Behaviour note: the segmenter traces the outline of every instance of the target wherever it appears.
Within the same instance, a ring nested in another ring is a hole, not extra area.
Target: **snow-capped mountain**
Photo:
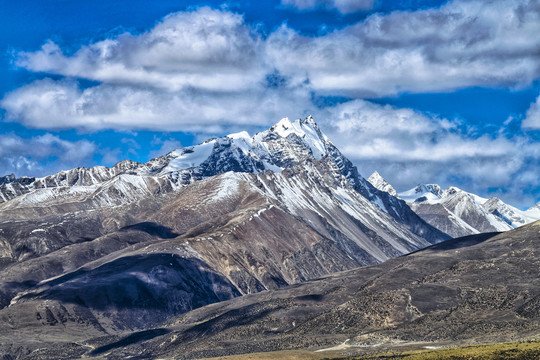
[[[393,196],[397,196],[397,192],[392,185],[387,182],[376,170],[367,180],[376,188],[380,190],[388,193]]]
[[[534,218],[539,218],[540,220],[540,202],[539,202],[533,206],[525,211],[524,212],[525,215]]]
[[[421,184],[411,189],[400,193],[398,197],[406,201],[415,212],[430,224],[454,237],[463,236],[478,233],[498,231],[506,231],[540,219],[540,212],[536,213],[533,208],[526,211],[522,211],[505,203],[498,198],[494,197],[487,199],[452,186],[444,190],[438,184]],[[391,185],[377,173],[372,184],[382,190]]]
[[[143,164],[127,160],[121,162],[110,168],[99,166],[88,168],[77,168],[41,178],[22,177],[17,179],[11,174],[0,179],[0,198],[4,202],[37,189],[61,188],[67,186],[86,187],[104,183],[121,175],[131,175],[166,179],[175,189],[201,179],[229,171],[258,173],[267,170],[278,171],[301,162],[308,158],[320,159],[331,151],[335,156],[335,160],[339,162],[341,154],[321,132],[311,117],[293,122],[285,118],[268,130],[251,137],[245,132],[208,140],[200,144],[176,150]],[[93,189],[87,189],[90,193]]]
[[[535,212],[534,207],[525,211],[522,211],[512,206],[505,203],[497,197],[493,197],[486,200],[482,198],[477,197],[487,211],[497,216],[502,219],[513,228],[517,228],[518,227],[535,221],[540,219],[540,211]]]
[[[413,202],[419,199],[423,200],[437,200],[441,198],[443,191],[439,185],[435,184],[421,184],[407,191],[401,192],[398,196],[402,199],[408,202]]]
[[[4,201],[0,206],[0,210],[30,205],[40,207],[49,206],[53,204],[75,204],[86,209],[116,206],[140,200],[151,195],[168,193],[199,180],[230,171],[256,173],[267,171],[280,172],[287,168],[304,163],[308,160],[320,160],[331,161],[339,173],[346,177],[350,184],[355,190],[414,233],[431,242],[436,242],[444,238],[444,234],[439,233],[425,223],[409,209],[406,203],[383,191],[377,190],[359,174],[355,166],[346,158],[339,151],[321,131],[312,117],[292,121],[285,118],[267,130],[250,137],[245,131],[219,138],[214,138],[197,145],[179,149],[145,163],[123,161],[110,168],[99,166],[91,168],[79,168],[40,178],[16,178],[9,176],[0,179],[0,199]]]
[[[0,277],[0,307],[31,309],[47,298],[46,306],[52,314],[48,319],[79,318],[89,308],[94,318],[113,319],[115,330],[157,325],[169,316],[229,298],[301,282],[335,272],[373,264],[423,248],[449,237],[424,221],[402,201],[368,183],[320,130],[312,118],[292,122],[285,118],[269,129],[251,136],[242,133],[211,139],[201,144],[177,150],[143,164],[125,160],[111,168],[102,167],[73,169],[42,178],[3,177],[1,187],[4,201],[0,206],[0,265],[9,264]],[[135,316],[125,304],[145,304]],[[91,334],[102,335],[102,328],[89,326]]]
[[[339,151],[321,131],[312,117],[292,121],[283,119],[269,129],[250,137],[246,132],[210,139],[200,144],[176,150],[145,163],[123,161],[110,168],[102,166],[74,169],[41,178],[7,176],[0,179],[0,219],[4,227],[0,235],[0,255],[17,259],[43,255],[69,244],[104,235],[140,220],[139,212],[143,212],[156,197],[172,194],[193,183],[227,172],[260,174],[267,172],[284,176],[294,168],[307,170],[319,166],[319,162],[325,163],[327,173],[320,173],[321,177],[344,177],[350,189],[354,195],[335,196],[324,200],[341,204],[341,197],[354,198],[340,207],[349,210],[349,216],[353,216],[360,223],[343,226],[343,219],[335,221],[332,238],[346,232],[354,238],[361,238],[367,230],[368,238],[375,239],[382,235],[385,240],[375,246],[365,239],[360,241],[376,260],[380,261],[449,237],[427,224],[410,209],[406,203],[383,191],[378,190],[360,176],[356,168]],[[301,200],[298,196],[307,196],[305,191],[281,189],[273,189],[277,195],[286,192],[303,206],[301,212],[297,207],[286,210],[299,217],[310,209],[324,218],[331,218],[335,210],[312,210],[308,204],[320,201],[313,198]],[[385,244],[394,239],[403,239],[412,245],[403,247]],[[12,225],[14,220],[31,222],[25,227]],[[385,248],[386,255],[377,252],[376,246]],[[300,189],[303,181],[308,181],[306,176],[294,189]],[[91,227],[80,225],[86,222],[91,223]],[[330,193],[334,188],[320,191]],[[329,231],[319,227],[317,232]],[[45,222],[36,219],[51,218]],[[280,196],[285,205],[288,200]]]
[[[48,332],[77,325],[86,336],[93,338],[122,334],[129,330],[155,328],[176,315],[220,301],[324,277],[333,273],[382,262],[449,238],[412,211],[405,201],[375,187],[365,179],[320,130],[312,117],[301,120],[282,120],[267,130],[251,136],[244,132],[207,140],[200,144],[177,150],[143,164],[125,160],[112,167],[79,168],[40,178],[3,177],[0,181],[3,202],[0,207],[0,320],[5,318],[8,329],[31,328],[50,337],[59,336]],[[388,191],[389,185],[373,176],[371,180]],[[466,218],[457,205],[452,210],[461,217]],[[408,298],[394,294],[388,301]],[[309,298],[299,300],[312,302],[315,298]]]

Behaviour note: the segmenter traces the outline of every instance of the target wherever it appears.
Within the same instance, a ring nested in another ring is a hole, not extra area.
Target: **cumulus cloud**
[[[343,14],[353,13],[362,10],[368,10],[373,8],[375,0],[282,0],[281,4],[286,7],[296,8],[301,11],[319,9],[334,9]]]
[[[508,153],[515,144],[502,137],[494,139],[487,135],[476,138],[470,138],[459,130],[459,126],[448,120],[428,116],[410,109],[396,108],[389,105],[383,106],[361,100],[356,100],[326,109],[331,120],[332,130],[336,135],[343,151],[355,159],[381,159],[390,158],[409,161],[421,160],[432,161],[444,161],[463,158],[496,157]]]
[[[96,147],[94,143],[86,140],[68,141],[51,134],[47,133],[46,134],[30,138],[23,138],[14,134],[0,134],[0,175],[14,173],[18,176],[27,175],[37,176],[46,175],[64,169],[69,169],[91,163]],[[46,161],[46,165],[41,164]]]
[[[534,194],[522,190],[537,187],[537,175],[532,177],[526,175],[540,173],[540,144],[520,134],[509,138],[502,135],[492,136],[472,136],[470,129],[464,127],[456,120],[442,119],[413,110],[380,105],[362,100],[356,100],[325,109],[318,115],[326,119],[323,125],[328,135],[343,153],[359,166],[362,175],[368,176],[376,169],[399,190],[404,190],[418,183],[438,183],[442,186],[449,186],[458,183],[466,190],[486,195],[486,189],[492,188],[491,195],[502,196],[519,206],[532,205],[535,201]]]
[[[384,96],[408,92],[444,91],[473,86],[520,86],[529,84],[540,75],[538,47],[540,43],[540,6],[539,2],[513,1],[457,1],[448,3],[440,8],[415,11],[394,12],[389,14],[374,14],[356,25],[319,37],[304,36],[285,25],[271,35],[266,44],[268,54],[280,72],[292,77],[308,78],[314,88],[320,91],[368,97]]]
[[[39,81],[12,92],[0,103],[12,118],[34,127],[125,128],[130,121],[137,128],[161,129],[172,125],[178,130],[198,131],[201,126],[217,127],[233,124],[246,124],[246,118],[254,113],[255,124],[263,120],[258,117],[266,116],[266,120],[290,114],[290,95],[306,109],[313,93],[359,97],[384,96],[407,92],[445,91],[471,86],[518,86],[528,84],[540,75],[538,48],[540,44],[540,6],[537,2],[515,1],[467,1],[455,0],[439,8],[415,11],[372,15],[357,24],[320,36],[303,36],[285,24],[264,39],[238,15],[228,11],[203,8],[169,15],[147,32],[137,35],[127,33],[84,46],[68,57],[57,44],[49,41],[37,52],[22,52],[17,55],[16,64],[29,70],[98,81],[100,85],[82,89],[73,81]],[[298,88],[303,88],[305,97],[298,99]],[[281,79],[278,83],[268,81],[275,78]]]
[[[539,96],[534,103],[532,103],[526,114],[526,116],[522,123],[522,127],[526,129],[530,129],[535,130],[540,129],[540,96]]]
[[[127,130],[132,129],[140,129],[210,133],[221,133],[233,128],[262,125],[287,115],[294,116],[314,107],[310,101],[309,89],[301,86],[286,89],[261,88],[256,91],[236,92],[210,92],[193,89],[171,92],[152,89],[104,84],[83,89],[78,86],[77,82],[69,80],[59,81],[43,79],[22,87],[7,95],[0,103],[8,112],[8,119],[17,120],[29,127],[47,129],[80,128],[88,130],[113,129]]]
[[[85,46],[71,56],[66,56],[60,47],[50,40],[42,46],[41,50],[34,52],[20,52],[16,60],[17,65],[29,70],[87,79],[113,84],[149,86],[171,90],[180,90],[193,87],[214,91],[234,91],[249,88],[265,77],[261,64],[258,35],[249,27],[244,24],[242,16],[225,11],[201,8],[196,11],[180,12],[169,15],[148,32],[138,35],[124,34]]]

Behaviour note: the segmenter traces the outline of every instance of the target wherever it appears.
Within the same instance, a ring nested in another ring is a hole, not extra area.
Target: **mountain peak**
[[[487,210],[491,212],[492,210],[497,208],[497,206],[498,206],[505,203],[500,199],[497,197],[490,197],[488,200],[483,203],[483,205]]]
[[[380,180],[380,179],[384,180],[378,171],[375,170],[370,176],[368,179],[368,180],[372,179],[373,180]]]
[[[373,185],[373,186],[379,190],[384,191],[388,193],[393,196],[397,196],[397,192],[394,187],[390,184],[376,171],[375,170],[367,180]]]
[[[440,199],[443,193],[443,192],[439,185],[435,184],[418,184],[416,187],[404,192],[399,193],[399,197],[407,202],[413,202],[422,199],[422,201],[428,200],[429,201],[436,201]]]
[[[540,208],[538,213],[522,211],[507,204],[497,197],[487,199],[454,186],[450,186],[443,191],[437,184],[419,184],[418,186],[405,192],[399,194],[400,198],[406,201],[422,218],[435,227],[444,231],[454,237],[462,236],[477,233],[495,231],[504,231],[521,226],[540,218]]]
[[[305,144],[309,146],[314,157],[318,159],[322,158],[326,153],[327,145],[331,143],[329,139],[322,133],[312,116],[309,116],[304,119],[297,119],[293,121],[286,117],[282,119],[268,130],[261,133],[263,136],[269,133],[273,133],[278,135],[283,138],[286,138],[291,135],[294,135],[301,139]]]
[[[298,119],[302,125],[307,125],[311,126],[315,128],[318,128],[318,126],[313,117],[312,116],[311,114],[304,119]]]
[[[535,205],[528,209],[528,210],[539,209],[540,209],[540,202],[536,203]]]
[[[275,130],[279,131],[280,129],[287,130],[293,127],[293,124],[288,117],[285,117],[283,118],[270,128],[270,130]]]
[[[293,121],[292,121],[287,117],[283,118],[269,129],[270,131],[274,131],[285,137],[291,133],[296,133],[299,135],[308,131],[313,131],[317,133],[322,136],[322,134],[317,124],[311,115],[303,119],[299,118]]]
[[[235,139],[250,139],[251,137],[247,131],[240,131],[242,132],[234,133],[227,135],[228,138]]]
[[[539,202],[533,206],[525,211],[524,213],[528,216],[529,216],[540,219],[540,202]]]
[[[6,184],[12,182],[16,179],[15,175],[13,173],[8,175],[0,177],[0,185],[2,184]]]
[[[227,171],[248,172],[256,173],[267,170],[280,171],[287,167],[301,163],[307,159],[312,158],[320,160],[334,147],[330,141],[321,131],[312,116],[292,121],[288,117],[283,118],[267,130],[257,133],[253,137],[245,131],[235,133],[219,138],[210,139],[203,143],[176,150],[168,154],[161,174],[192,170],[204,177]]]
[[[463,192],[460,188],[453,186],[449,186],[445,191],[446,194],[448,195],[452,195],[458,193]]]

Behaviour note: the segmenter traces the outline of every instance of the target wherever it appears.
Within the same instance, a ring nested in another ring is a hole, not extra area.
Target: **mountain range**
[[[437,184],[420,184],[410,190],[398,193],[378,172],[374,172],[368,179],[373,186],[407,202],[413,211],[434,227],[454,237],[497,231],[507,231],[540,219],[540,202],[524,212],[504,202],[495,196],[487,199],[455,187],[451,186],[444,190]]]
[[[251,136],[244,132],[207,140],[201,144],[179,149],[145,163],[123,161],[110,168],[102,166],[69,170],[41,178],[4,176],[0,180],[0,354],[11,358],[73,358],[114,353],[111,358],[134,356],[149,344],[155,356],[195,358],[202,356],[317,345],[311,341],[323,332],[319,347],[341,340],[345,330],[357,332],[362,322],[351,324],[343,317],[322,318],[299,329],[296,325],[324,311],[338,312],[358,294],[363,294],[358,309],[370,309],[368,324],[402,324],[431,313],[431,304],[421,305],[430,291],[452,294],[452,300],[440,300],[448,306],[469,295],[438,286],[422,292],[411,303],[412,290],[397,290],[393,286],[417,283],[416,269],[423,268],[420,261],[409,264],[406,259],[425,259],[420,255],[402,256],[428,248],[426,264],[436,263],[439,249],[451,258],[445,244],[460,231],[470,234],[507,230],[533,220],[536,210],[522,212],[499,201],[483,199],[453,187],[444,191],[432,184],[399,195],[378,173],[366,180],[321,131],[312,117],[292,121],[285,118],[267,130]],[[372,295],[371,281],[389,271],[388,294]],[[519,254],[530,250],[536,227],[514,233],[527,238]],[[530,304],[534,318],[537,294],[533,290],[514,304]],[[215,353],[207,349],[226,342],[227,333],[239,341]],[[248,344],[253,335],[274,345]],[[476,235],[471,243],[482,244],[487,235]],[[406,314],[390,315],[403,304]],[[284,343],[275,339],[295,335]],[[342,327],[343,331],[329,330],[328,326]],[[266,300],[272,301],[270,307],[261,306]],[[187,349],[185,344],[199,338]]]

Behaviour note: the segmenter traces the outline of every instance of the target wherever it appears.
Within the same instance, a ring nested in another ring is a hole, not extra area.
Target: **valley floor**
[[[214,360],[271,360],[275,359],[290,360],[321,360],[330,359],[353,360],[376,360],[389,359],[424,360],[526,360],[536,360],[540,359],[540,340],[523,341],[499,343],[436,349],[421,349],[370,354],[368,355],[354,355],[354,349],[350,349],[346,351],[324,352],[296,351],[283,351],[263,353],[259,353],[212,358]]]

